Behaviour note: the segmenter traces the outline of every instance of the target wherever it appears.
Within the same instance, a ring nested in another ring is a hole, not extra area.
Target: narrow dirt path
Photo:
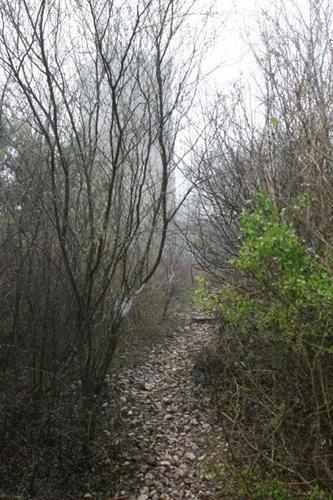
[[[193,369],[196,358],[212,342],[211,328],[210,324],[191,322],[190,317],[186,326],[165,341],[164,345],[153,348],[144,363],[134,368],[123,369],[118,378],[117,385],[119,392],[121,418],[127,431],[127,450],[123,458],[119,496],[139,500],[159,500],[190,498],[222,498],[219,492],[219,486],[214,484],[205,467],[205,463],[210,462],[217,463],[223,452],[222,432],[209,402],[209,396],[204,386],[194,380]]]

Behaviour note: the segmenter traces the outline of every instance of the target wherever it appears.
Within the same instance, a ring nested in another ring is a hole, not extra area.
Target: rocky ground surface
[[[119,497],[134,500],[191,499],[222,498],[220,491],[221,484],[214,483],[207,467],[207,463],[218,463],[227,447],[222,441],[222,431],[209,401],[207,390],[193,375],[193,370],[196,360],[202,351],[206,349],[212,341],[211,323],[189,317],[185,325],[165,341],[162,345],[153,347],[144,362],[134,367],[123,368],[118,375],[116,382],[119,417],[126,432],[116,444],[123,450],[120,468]]]

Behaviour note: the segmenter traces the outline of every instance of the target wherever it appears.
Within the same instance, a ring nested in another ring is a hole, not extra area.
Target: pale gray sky
[[[216,13],[215,20],[212,24],[216,29],[216,42],[211,48],[204,61],[204,73],[210,73],[199,92],[209,108],[209,103],[215,100],[216,92],[228,94],[236,80],[241,81],[246,90],[246,101],[254,117],[258,113],[259,117],[261,112],[257,98],[258,90],[255,80],[261,80],[254,56],[250,47],[250,43],[255,47],[260,47],[259,32],[260,27],[258,21],[262,10],[275,11],[283,1],[286,5],[286,8],[293,12],[292,1],[296,7],[306,7],[310,0],[216,0],[214,11]],[[191,130],[189,126],[184,133],[186,144],[191,143],[192,135]],[[193,109],[194,122],[200,122],[200,109]],[[215,0],[199,0],[203,10]],[[183,177],[179,174],[178,185],[180,185]]]
[[[215,47],[207,58],[206,63],[208,69],[212,68],[217,65],[221,64],[221,67],[210,80],[210,84],[222,90],[236,80],[243,77],[248,84],[252,73],[255,73],[255,62],[249,46],[249,38],[254,45],[258,39],[258,19],[262,10],[273,11],[277,9],[282,2],[287,10],[292,15],[294,9],[300,8],[304,15],[308,9],[309,0],[216,0],[215,12],[220,21],[225,20],[225,25],[218,30],[217,42]],[[201,0],[204,6],[210,0]]]
[[[213,68],[214,66],[221,65],[221,67],[210,80],[210,84],[221,90],[229,85],[237,79],[243,77],[248,80],[249,74],[253,72],[255,68],[254,59],[247,39],[249,33],[252,41],[256,38],[257,24],[258,15],[262,9],[271,9],[278,3],[273,0],[217,0],[215,10],[221,21],[225,19],[225,24],[219,29],[216,45],[209,56],[206,61],[207,68]],[[302,3],[304,0],[298,0]]]

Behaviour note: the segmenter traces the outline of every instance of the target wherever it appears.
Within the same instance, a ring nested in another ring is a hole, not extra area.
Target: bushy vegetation
[[[210,374],[207,379],[213,386],[212,394],[224,426],[224,438],[229,441],[230,461],[239,466],[238,473],[245,466],[256,469],[259,482],[273,477],[295,491],[294,496],[304,495],[315,487],[327,495],[333,492],[332,462],[333,458],[333,372],[332,368],[333,286],[332,236],[333,216],[332,126],[333,122],[332,78],[333,50],[332,38],[333,14],[332,3],[327,1],[302,4],[289,0],[260,13],[252,47],[257,64],[259,106],[249,109],[246,84],[235,85],[229,94],[219,94],[214,109],[207,113],[207,126],[204,146],[199,152],[196,165],[201,181],[196,193],[196,207],[188,240],[203,276],[196,297],[202,306],[216,313],[219,332],[217,349],[212,351],[198,364]]]
[[[231,398],[229,402],[222,396],[221,407],[233,422],[231,440],[241,437],[268,465],[278,468],[289,476],[311,485],[318,483],[331,492],[333,488],[332,468],[333,464],[333,367],[332,363],[333,343],[333,281],[330,257],[326,255],[320,256],[308,248],[296,230],[298,218],[307,202],[304,197],[287,210],[279,208],[264,192],[260,192],[250,207],[243,210],[239,218],[240,224],[241,244],[238,254],[231,262],[238,273],[239,278],[237,286],[225,286],[213,291],[207,280],[201,279],[197,294],[197,300],[204,308],[218,313],[223,323],[220,332],[219,344],[221,365],[222,391]]]
[[[213,378],[217,406],[231,426],[225,436],[235,449],[232,460],[241,455],[241,476],[251,483],[248,492],[255,497],[254,481],[261,480],[261,496],[285,495],[298,487],[283,482],[293,481],[309,492],[333,491],[332,474],[333,422],[332,393],[333,261],[332,242],[333,222],[333,8],[330,0],[309,0],[304,8],[292,0],[282,1],[262,13],[252,46],[258,84],[249,101],[247,83],[235,83],[229,91],[222,91],[198,106],[196,100],[204,80],[201,68],[214,34],[207,26],[213,10],[201,8],[201,0],[69,1],[56,3],[45,0],[0,0],[0,252],[0,459],[1,488],[33,496],[39,492],[38,479],[47,477],[46,462],[59,485],[68,484],[80,468],[87,470],[101,436],[99,424],[106,416],[103,409],[113,371],[132,348],[141,354],[141,344],[149,346],[173,306],[186,293],[185,267],[194,256],[204,276],[196,295],[202,307],[217,314],[220,333]],[[259,460],[267,466],[267,475],[251,474]],[[188,243],[191,259],[180,243],[180,231]],[[180,174],[188,176],[188,183],[177,191]],[[189,218],[179,216],[189,199]],[[283,475],[275,482],[276,469]]]
[[[1,260],[0,274],[0,492],[19,493],[35,497],[64,498],[66,488],[78,499],[83,491],[72,484],[84,469],[89,472],[94,461],[98,477],[98,457],[101,453],[106,410],[110,381],[119,357],[119,347],[131,334],[143,338],[142,330],[156,333],[165,319],[175,291],[175,239],[170,230],[173,219],[184,200],[176,200],[174,176],[179,162],[175,153],[178,134],[185,124],[197,88],[203,51],[197,38],[187,36],[196,29],[190,15],[192,1],[73,1],[53,3],[46,0],[0,0],[0,238]],[[154,315],[146,310],[154,307]]]

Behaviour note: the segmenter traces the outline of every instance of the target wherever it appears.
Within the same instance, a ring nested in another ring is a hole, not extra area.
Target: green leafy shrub
[[[236,286],[226,286],[214,291],[208,282],[202,281],[196,295],[198,303],[203,307],[219,314],[224,325],[220,340],[221,359],[224,367],[223,378],[225,387],[234,394],[225,398],[223,404],[228,406],[233,423],[234,432],[248,437],[249,444],[266,462],[298,477],[302,481],[320,482],[328,491],[333,492],[333,375],[333,280],[327,258],[320,257],[308,248],[296,231],[298,215],[304,205],[304,198],[287,210],[281,210],[261,191],[254,202],[254,208],[245,208],[240,216],[241,246],[238,254],[231,262],[240,277]]]
[[[303,339],[304,335],[308,341],[315,342],[314,348],[317,353],[317,348],[331,350],[333,318],[333,279],[316,257],[304,245],[296,233],[291,223],[284,220],[276,206],[261,192],[257,198],[257,207],[255,211],[244,210],[240,216],[241,232],[243,240],[239,255],[231,262],[238,268],[254,275],[264,294],[259,294],[258,298],[251,299],[243,294],[236,294],[236,307],[239,308],[246,301],[258,326],[265,329],[273,327],[279,330],[285,338],[289,337],[296,341]],[[225,314],[226,308],[221,304],[222,314]],[[222,290],[222,297],[226,293]]]

